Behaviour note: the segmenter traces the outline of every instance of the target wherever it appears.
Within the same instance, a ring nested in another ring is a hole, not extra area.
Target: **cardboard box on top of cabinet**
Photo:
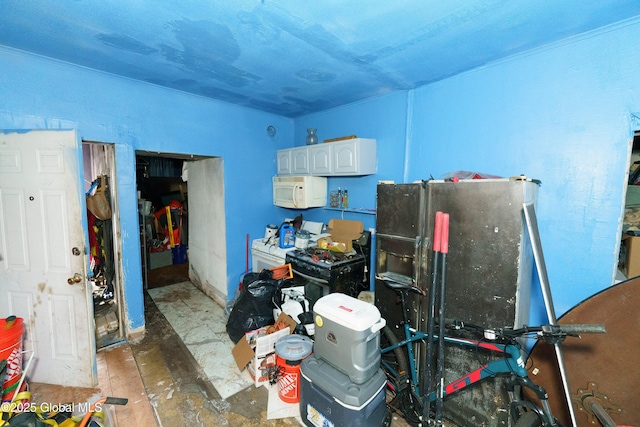
[[[364,224],[360,221],[336,219],[331,219],[328,224],[330,236],[328,237],[318,239],[317,244],[319,248],[340,252],[350,252],[353,248],[352,241],[360,238],[364,229]]]
[[[640,276],[640,236],[623,235],[621,245],[624,246],[624,256],[621,257],[619,266],[627,278],[631,278]]]

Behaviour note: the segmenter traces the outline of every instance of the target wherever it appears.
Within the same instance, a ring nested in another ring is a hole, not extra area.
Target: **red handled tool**
[[[439,426],[442,421],[442,401],[444,362],[444,308],[445,300],[444,296],[445,288],[445,262],[448,251],[449,215],[439,211],[435,215],[433,246],[433,258],[432,279],[429,294],[429,302],[427,320],[427,331],[426,360],[423,378],[424,389],[423,396],[423,420],[429,419],[431,403],[427,396],[433,390],[432,378],[434,353],[435,321],[437,313],[439,322],[437,363],[435,379],[437,380],[436,419]],[[436,314],[436,307],[440,308]]]
[[[84,427],[89,425],[91,416],[97,411],[101,411],[104,404],[111,405],[125,405],[129,402],[127,398],[108,397],[102,397],[92,404],[89,411],[86,413],[78,425],[78,427]]]
[[[437,301],[437,279],[439,262],[440,244],[441,236],[442,212],[437,212],[435,218],[433,244],[433,256],[432,279],[431,285],[429,291],[429,302],[427,318],[427,332],[428,338],[426,348],[426,356],[425,371],[423,376],[424,390],[423,395],[427,395],[432,389],[432,378],[433,350],[434,327],[435,309]],[[427,400],[423,406],[425,418],[428,419],[429,409],[429,403]]]
[[[439,321],[438,342],[438,353],[436,373],[437,384],[436,403],[436,426],[442,426],[444,386],[444,355],[445,313],[446,267],[446,258],[448,253],[449,241],[449,213],[444,213],[442,217],[440,250],[441,256],[441,263],[439,299],[439,310],[438,317]]]

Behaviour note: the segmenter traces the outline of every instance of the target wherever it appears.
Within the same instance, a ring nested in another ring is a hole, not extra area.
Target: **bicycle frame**
[[[492,361],[450,383],[445,386],[443,397],[457,392],[474,383],[501,373],[512,373],[519,377],[528,377],[527,371],[519,347],[508,344],[500,344],[448,336],[444,336],[445,343],[456,344],[469,347],[482,348],[493,352],[505,354],[507,357]],[[419,395],[417,372],[413,348],[413,342],[428,340],[428,334],[416,330],[405,323],[404,325],[405,339],[380,351],[383,355],[400,347],[407,346],[410,380],[415,394]],[[382,359],[385,368],[390,370],[395,376],[399,375]],[[436,391],[429,392],[429,401],[434,401],[436,397]]]
[[[529,388],[539,397],[543,407],[543,410],[523,401],[519,401],[515,405],[512,401],[512,406],[522,406],[534,411],[544,420],[545,425],[554,426],[556,425],[548,404],[546,391],[535,384],[529,379],[524,360],[519,346],[512,344],[501,344],[444,335],[445,343],[483,349],[496,353],[506,356],[490,362],[444,386],[442,397],[454,394],[473,384],[488,378],[508,373],[513,375],[516,379],[512,384],[516,383]],[[404,327],[405,339],[381,350],[381,354],[385,354],[406,345],[409,367],[409,376],[410,386],[415,395],[420,396],[418,379],[413,347],[414,342],[428,340],[428,334],[417,330],[405,322]],[[381,364],[398,379],[400,373],[396,372],[382,357]],[[427,398],[430,403],[435,401],[437,397],[437,390],[428,391]],[[438,339],[434,335],[433,339]]]

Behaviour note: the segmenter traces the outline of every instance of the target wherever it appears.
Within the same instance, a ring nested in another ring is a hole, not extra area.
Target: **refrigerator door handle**
[[[414,238],[388,234],[382,233],[377,233],[377,237],[387,238],[390,239],[402,241],[413,242],[420,238],[418,236]]]
[[[292,269],[293,273],[311,281],[323,284],[328,284],[329,282],[328,280],[308,275],[294,269]]]
[[[430,240],[428,236],[417,236],[415,241],[414,260],[415,270],[413,274],[413,278],[415,282],[420,288],[424,289],[424,287],[420,285],[422,281],[422,267],[426,260],[424,257],[427,252]]]

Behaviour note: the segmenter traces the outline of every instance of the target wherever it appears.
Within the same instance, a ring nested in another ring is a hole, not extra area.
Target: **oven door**
[[[309,302],[309,306],[312,310],[316,301],[322,297],[330,293],[329,282],[324,279],[311,276],[300,272],[293,269],[293,282],[294,286],[304,286],[305,292],[305,297]]]
[[[252,252],[252,271],[257,273],[265,269],[270,269],[276,267],[281,266],[285,264],[285,259],[277,256],[273,254],[269,254],[264,252],[253,249]]]

